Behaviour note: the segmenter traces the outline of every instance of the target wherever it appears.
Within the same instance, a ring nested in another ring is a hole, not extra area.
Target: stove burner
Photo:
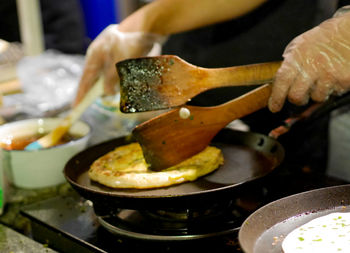
[[[165,241],[172,240],[170,241],[191,240],[219,236],[229,234],[239,230],[240,225],[247,216],[246,211],[235,204],[233,200],[225,203],[216,204],[212,208],[200,210],[193,210],[189,209],[183,210],[152,210],[142,211],[126,209],[120,209],[114,216],[98,216],[97,218],[99,223],[110,232],[117,235],[136,239]]]
[[[162,210],[148,210],[140,211],[143,215],[147,216],[152,219],[163,220],[161,221],[178,222],[188,222],[201,221],[214,218],[219,217],[225,214],[227,208],[230,208],[232,205],[232,200],[224,201],[212,204],[209,208],[185,209],[170,208]]]

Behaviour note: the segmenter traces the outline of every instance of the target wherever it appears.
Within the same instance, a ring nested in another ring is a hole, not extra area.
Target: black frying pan
[[[221,148],[224,154],[225,164],[214,172],[195,181],[165,188],[145,190],[120,190],[109,188],[97,183],[90,181],[87,172],[93,161],[118,146],[126,144],[132,141],[129,137],[122,137],[89,148],[72,157],[64,168],[64,174],[69,183],[85,198],[93,201],[95,212],[101,215],[104,211],[122,208],[142,210],[169,208],[179,210],[210,207],[222,200],[224,203],[233,198],[233,194],[241,194],[252,182],[256,183],[274,170],[282,161],[284,157],[284,149],[276,139],[281,133],[277,131],[274,139],[261,134],[223,129],[213,140],[212,144]],[[316,120],[332,110],[339,107],[350,103],[350,92],[340,97],[331,98],[316,110],[307,110],[306,117],[305,122]],[[285,128],[287,132],[289,127],[301,119],[305,119],[302,114],[287,123]]]
[[[184,209],[196,207],[207,206],[226,198],[231,199],[234,190],[242,190],[239,186],[245,185],[249,182],[256,181],[270,173],[280,164],[284,157],[284,149],[277,140],[257,133],[235,131],[227,129],[223,129],[213,140],[212,144],[219,147],[223,152],[225,161],[224,165],[214,172],[195,181],[164,188],[144,190],[126,189],[128,190],[109,188],[90,180],[87,173],[91,164],[98,158],[118,146],[123,145],[132,141],[129,137],[118,138],[89,148],[74,156],[66,165],[64,169],[64,174],[69,183],[85,198],[90,200],[95,204],[94,207],[99,209],[100,213],[107,209],[116,208],[139,209],[156,209],[169,208]]]
[[[239,234],[239,241],[242,248],[246,253],[282,253],[281,245],[284,238],[289,232],[315,218],[334,212],[350,212],[350,185],[343,185],[341,186],[328,187],[292,195],[270,203],[257,210],[246,219],[241,228]],[[274,240],[275,236],[279,240]]]

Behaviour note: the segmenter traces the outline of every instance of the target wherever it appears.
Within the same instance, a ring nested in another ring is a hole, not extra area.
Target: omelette
[[[201,152],[176,165],[161,171],[151,171],[144,158],[141,146],[137,142],[117,147],[117,148],[94,161],[88,172],[90,179],[106,186],[114,188],[130,188],[143,189],[164,187],[189,181],[193,181],[202,176],[210,173],[223,164],[224,160],[221,150],[213,146],[209,146]]]
[[[350,213],[337,212],[322,216],[312,220],[309,222],[297,228],[287,235],[282,244],[283,253],[308,253],[313,252],[317,253],[350,252]]]

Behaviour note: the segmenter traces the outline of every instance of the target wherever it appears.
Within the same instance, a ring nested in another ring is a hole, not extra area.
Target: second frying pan
[[[350,185],[343,185],[339,186],[328,187],[301,193],[289,196],[270,203],[254,212],[246,219],[241,227],[239,234],[239,241],[242,248],[246,253],[282,253],[282,244],[283,238],[296,228],[315,218],[334,212],[350,212]]]
[[[139,190],[133,189],[113,189],[91,181],[88,176],[88,171],[91,165],[95,160],[118,146],[123,145],[132,141],[132,139],[125,137],[118,138],[89,148],[74,156],[66,165],[64,169],[65,176],[69,183],[85,198],[90,200],[94,203],[94,207],[99,209],[102,213],[105,209],[121,208],[134,209],[156,209],[169,208],[184,209],[204,206],[209,206],[218,201],[232,198],[233,190],[242,190],[239,186],[248,185],[245,183],[255,181],[267,175],[271,172],[280,164],[284,157],[284,149],[277,140],[261,134],[223,129],[213,140],[212,145],[218,146],[223,152],[225,161],[224,165],[214,172],[195,181],[158,189]]]

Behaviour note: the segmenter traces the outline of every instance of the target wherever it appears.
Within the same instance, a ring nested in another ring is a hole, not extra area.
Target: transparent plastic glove
[[[332,94],[342,94],[350,89],[350,13],[348,12],[338,16],[334,17],[322,23],[318,26],[304,33],[297,37],[287,46],[283,55],[284,60],[276,75],[271,96],[269,102],[269,109],[273,112],[279,111],[282,107],[286,98],[292,103],[299,105],[303,105],[307,103],[310,97],[315,101],[320,102],[324,101]]]
[[[127,33],[118,31],[118,25],[110,25],[101,32],[88,48],[86,56],[84,70],[80,81],[78,90],[74,105],[80,102],[81,100],[98,78],[100,74],[104,75],[105,84],[104,85],[106,95],[111,95],[117,92],[118,87],[116,85],[118,81],[118,77],[115,65],[117,62],[128,58],[141,57],[152,54],[155,55],[160,53],[161,46],[168,37],[162,35],[139,32],[133,32]]]

